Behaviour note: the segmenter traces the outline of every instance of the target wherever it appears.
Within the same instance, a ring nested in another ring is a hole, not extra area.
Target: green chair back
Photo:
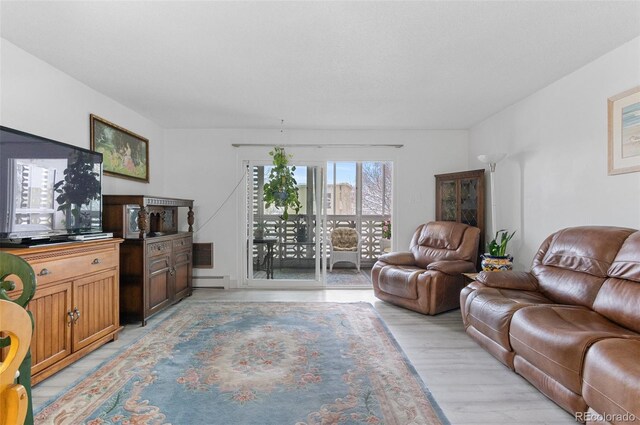
[[[25,308],[35,294],[36,288],[36,276],[31,266],[23,258],[0,251],[0,299],[13,302]],[[28,399],[28,407],[25,425],[33,425],[34,421],[33,416],[33,410],[31,392],[31,353],[30,349],[19,368],[20,375],[17,382],[26,388]],[[22,283],[22,293],[15,299],[9,297],[8,292],[13,291],[16,287],[15,281],[7,279],[13,275],[17,276]],[[10,342],[9,338],[0,338],[0,348],[8,346]],[[33,317],[30,311],[28,313],[31,320],[33,330]]]

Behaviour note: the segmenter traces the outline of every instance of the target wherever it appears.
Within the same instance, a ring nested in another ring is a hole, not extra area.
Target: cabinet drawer
[[[183,252],[178,252],[174,254],[174,265],[176,266],[180,264],[186,264],[191,263],[191,255],[192,255],[191,251],[185,251]]]
[[[190,237],[187,237],[183,238],[177,239],[173,241],[173,251],[189,250],[189,252],[192,248],[192,244],[191,239]]]
[[[172,246],[171,241],[162,241],[158,242],[154,242],[147,245],[147,255],[151,257],[151,256],[155,256],[165,254],[165,255],[171,252]]]
[[[117,267],[119,263],[118,255],[116,251],[111,250],[107,251],[98,251],[60,259],[53,261],[49,260],[45,261],[30,262],[36,275],[37,283],[39,286],[50,282],[54,282],[72,278],[82,274],[88,274],[112,268]]]

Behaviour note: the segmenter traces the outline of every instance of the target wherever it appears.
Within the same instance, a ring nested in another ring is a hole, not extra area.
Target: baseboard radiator
[[[193,276],[193,288],[221,288],[228,289],[230,285],[230,276]]]

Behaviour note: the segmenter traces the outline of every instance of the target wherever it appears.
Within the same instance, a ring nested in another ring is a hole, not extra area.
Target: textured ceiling
[[[521,1],[499,2],[213,2],[159,1],[131,2],[2,2],[0,6],[2,37],[100,92],[141,113],[165,128],[277,128],[283,118],[287,128],[335,129],[464,129],[556,80],[640,34],[640,2],[592,2],[576,1],[528,2]]]

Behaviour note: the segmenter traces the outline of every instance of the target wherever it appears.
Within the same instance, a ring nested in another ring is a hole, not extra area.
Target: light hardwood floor
[[[549,400],[526,381],[505,367],[482,349],[465,334],[459,309],[435,316],[424,316],[375,299],[372,289],[338,290],[241,290],[197,289],[192,296],[181,303],[188,303],[192,300],[239,301],[355,302],[365,301],[373,304],[416,369],[451,423],[464,425],[479,424],[576,424],[574,418]],[[33,390],[34,402],[36,408],[72,384],[121,349],[142,335],[147,330],[137,325],[127,325],[118,341],[107,344],[85,358],[36,386]],[[170,309],[150,319],[149,325],[170,313]],[[193,424],[172,424],[177,425],[197,425]]]

